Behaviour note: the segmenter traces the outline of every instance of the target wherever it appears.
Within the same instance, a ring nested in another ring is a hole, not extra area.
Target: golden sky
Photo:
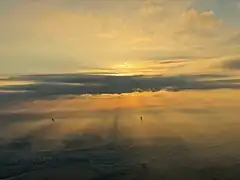
[[[114,0],[85,1],[65,0],[40,0],[36,1],[28,0],[19,1],[15,0],[0,1],[0,24],[1,28],[0,43],[0,74],[34,74],[55,73],[90,72],[97,71],[124,74],[154,74],[169,73],[173,74],[216,71],[239,70],[240,26],[238,19],[240,12],[238,0],[230,0],[226,1],[218,0],[137,0],[126,1]]]

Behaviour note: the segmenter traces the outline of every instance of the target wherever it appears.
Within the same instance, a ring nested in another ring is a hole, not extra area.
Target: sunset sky
[[[0,23],[1,29],[0,40],[0,71],[1,75],[60,73],[93,72],[112,72],[122,74],[126,73],[137,74],[172,74],[219,73],[239,75],[240,61],[240,0],[234,0],[122,0],[23,0],[9,0],[0,2]]]

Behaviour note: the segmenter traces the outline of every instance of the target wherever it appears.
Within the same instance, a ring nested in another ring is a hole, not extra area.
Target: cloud
[[[230,37],[226,43],[235,44],[236,45],[240,45],[240,33],[238,30],[238,32],[234,34]]]
[[[227,69],[234,70],[240,70],[240,59],[234,59],[230,60],[227,60],[222,63],[222,67]]]
[[[58,55],[53,55],[49,52],[45,52],[45,54],[34,54],[33,52],[29,52],[28,56],[25,56],[16,52],[16,54],[13,54],[6,57],[0,62],[4,64],[0,67],[0,71],[4,73],[11,74],[33,74],[41,72],[42,74],[47,73],[60,73],[58,72],[66,73],[72,71],[77,71],[82,68],[82,65],[80,65],[78,60],[70,56],[61,55],[61,53]],[[16,61],[12,61],[15,59],[18,59],[19,64],[16,67]],[[22,68],[26,67],[27,66],[30,68],[26,68],[23,73]]]
[[[188,10],[182,14],[183,21],[185,21],[186,25],[192,28],[205,28],[210,30],[216,28],[221,22],[222,21],[218,20],[213,11],[206,11],[200,12],[193,8]]]
[[[234,6],[239,10],[240,10],[240,2],[239,2],[236,0],[234,0],[233,3]]]
[[[60,75],[34,75],[17,77],[20,80],[25,80],[34,81],[34,84],[1,86],[0,89],[4,91],[25,91],[27,92],[15,93],[0,94],[0,102],[2,107],[15,102],[22,101],[45,99],[67,98],[72,95],[82,95],[89,94],[93,95],[100,94],[118,94],[135,92],[139,90],[144,91],[159,91],[163,90],[172,91],[197,90],[231,89],[240,89],[240,79],[236,78],[233,80],[229,75],[213,74],[198,74],[194,75],[162,76],[119,76],[101,75],[79,74],[64,74]]]
[[[193,6],[193,0],[174,0],[128,1],[126,7],[126,3],[121,1],[110,1],[106,0],[97,2],[89,1],[48,1],[44,0],[37,3],[32,3],[26,0],[21,6],[18,4],[10,11],[0,18],[2,29],[0,47],[0,71],[7,73],[45,73],[54,72],[59,73],[78,72],[90,66],[93,68],[110,68],[125,61],[147,61],[152,57],[159,59],[167,57],[203,57],[210,56],[219,57],[231,54],[236,54],[238,50],[236,46],[232,47],[228,46],[229,42],[220,44],[221,40],[231,35],[232,29],[226,26],[213,10],[201,11],[197,8]],[[18,62],[18,66],[13,65]]]
[[[213,11],[206,11],[200,12],[193,8],[191,8],[183,13],[181,17],[180,23],[181,25],[179,32],[178,32],[180,37],[179,37],[181,40],[181,36],[185,36],[185,40],[187,37],[191,42],[192,40],[199,41],[200,44],[202,40],[206,40],[207,39],[212,38],[218,35],[218,28],[219,28],[221,24],[221,20],[218,19]]]

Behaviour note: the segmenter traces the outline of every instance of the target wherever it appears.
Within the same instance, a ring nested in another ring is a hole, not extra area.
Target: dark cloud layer
[[[83,74],[60,74],[58,75],[31,75],[16,77],[10,77],[8,81],[15,80],[34,81],[34,84],[20,85],[12,85],[0,87],[0,90],[7,91],[25,91],[27,92],[5,93],[0,95],[0,104],[4,105],[6,103],[24,100],[49,99],[53,99],[69,95],[98,94],[112,94],[129,93],[140,90],[143,91],[154,91],[165,90],[172,91],[195,90],[207,90],[227,88],[232,89],[240,89],[240,79],[236,79],[220,80],[227,75],[209,74],[188,75],[170,76],[143,76],[139,75],[133,76],[114,76],[97,74],[99,75]],[[208,80],[208,78],[218,78],[218,80]]]

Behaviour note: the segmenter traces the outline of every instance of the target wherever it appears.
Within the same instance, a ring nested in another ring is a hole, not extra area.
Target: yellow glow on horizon
[[[113,67],[113,68],[126,69],[133,68],[133,65],[132,64],[128,62],[123,62],[125,63],[118,64]]]
[[[143,137],[170,136],[180,137],[189,141],[201,140],[203,136],[207,138],[210,136],[217,135],[221,136],[223,131],[229,134],[229,138],[239,138],[238,128],[239,124],[236,117],[239,107],[239,91],[226,89],[224,90],[202,91],[158,92],[139,92],[120,94],[106,94],[90,96],[86,98],[82,98],[82,96],[74,96],[74,98],[61,98],[53,100],[43,100],[23,102],[10,107],[10,112],[21,113],[20,109],[25,113],[47,113],[50,115],[55,116],[57,120],[57,124],[53,124],[48,118],[43,117],[39,122],[35,121],[17,122],[8,127],[7,131],[7,137],[24,135],[28,132],[35,132],[38,128],[47,127],[48,129],[42,133],[36,132],[35,136],[39,136],[63,138],[69,134],[82,132],[81,133],[87,132],[99,134],[107,132],[112,125],[112,120],[115,116],[119,116],[121,133],[125,135],[134,137],[139,136]],[[139,123],[140,116],[144,116],[144,126]],[[215,128],[217,122],[223,124],[221,127]],[[213,128],[213,131],[209,131],[209,127]],[[3,112],[7,112],[6,108]]]
[[[143,62],[133,62],[125,61],[125,62],[117,64],[116,64],[111,67],[114,72],[115,73],[109,75],[113,75],[122,76],[132,75],[136,75],[143,74],[143,72],[141,72],[141,69],[145,68],[144,67],[142,63]]]
[[[235,97],[239,97],[239,91],[234,91],[232,90],[230,94],[225,92],[230,92],[227,90],[212,90],[214,91],[204,92],[199,91],[177,92],[160,91],[156,92],[137,92],[120,94],[104,94],[100,95],[86,96],[88,98],[81,98],[84,96],[76,96],[72,99],[59,99],[48,101],[50,100],[42,100],[31,102],[23,102],[19,104],[16,104],[7,110],[10,112],[14,111],[15,112],[27,111],[40,113],[47,112],[62,112],[78,110],[80,106],[81,111],[91,111],[112,110],[118,108],[131,109],[149,107],[160,107],[165,109],[170,110],[181,107],[182,108],[201,108],[207,109],[216,108],[223,108],[226,106],[225,101],[231,102],[231,107],[238,106],[240,100]],[[211,94],[211,99],[207,98]]]
[[[35,84],[35,82],[33,81],[13,81],[9,80],[11,81],[7,80],[0,80],[0,86],[4,86],[19,85],[24,85]]]
[[[112,69],[115,71],[117,75],[124,75],[122,76],[130,74],[134,74],[133,71],[136,70],[136,65],[135,67],[132,63],[128,62],[123,62],[125,63],[121,63],[113,66]]]

